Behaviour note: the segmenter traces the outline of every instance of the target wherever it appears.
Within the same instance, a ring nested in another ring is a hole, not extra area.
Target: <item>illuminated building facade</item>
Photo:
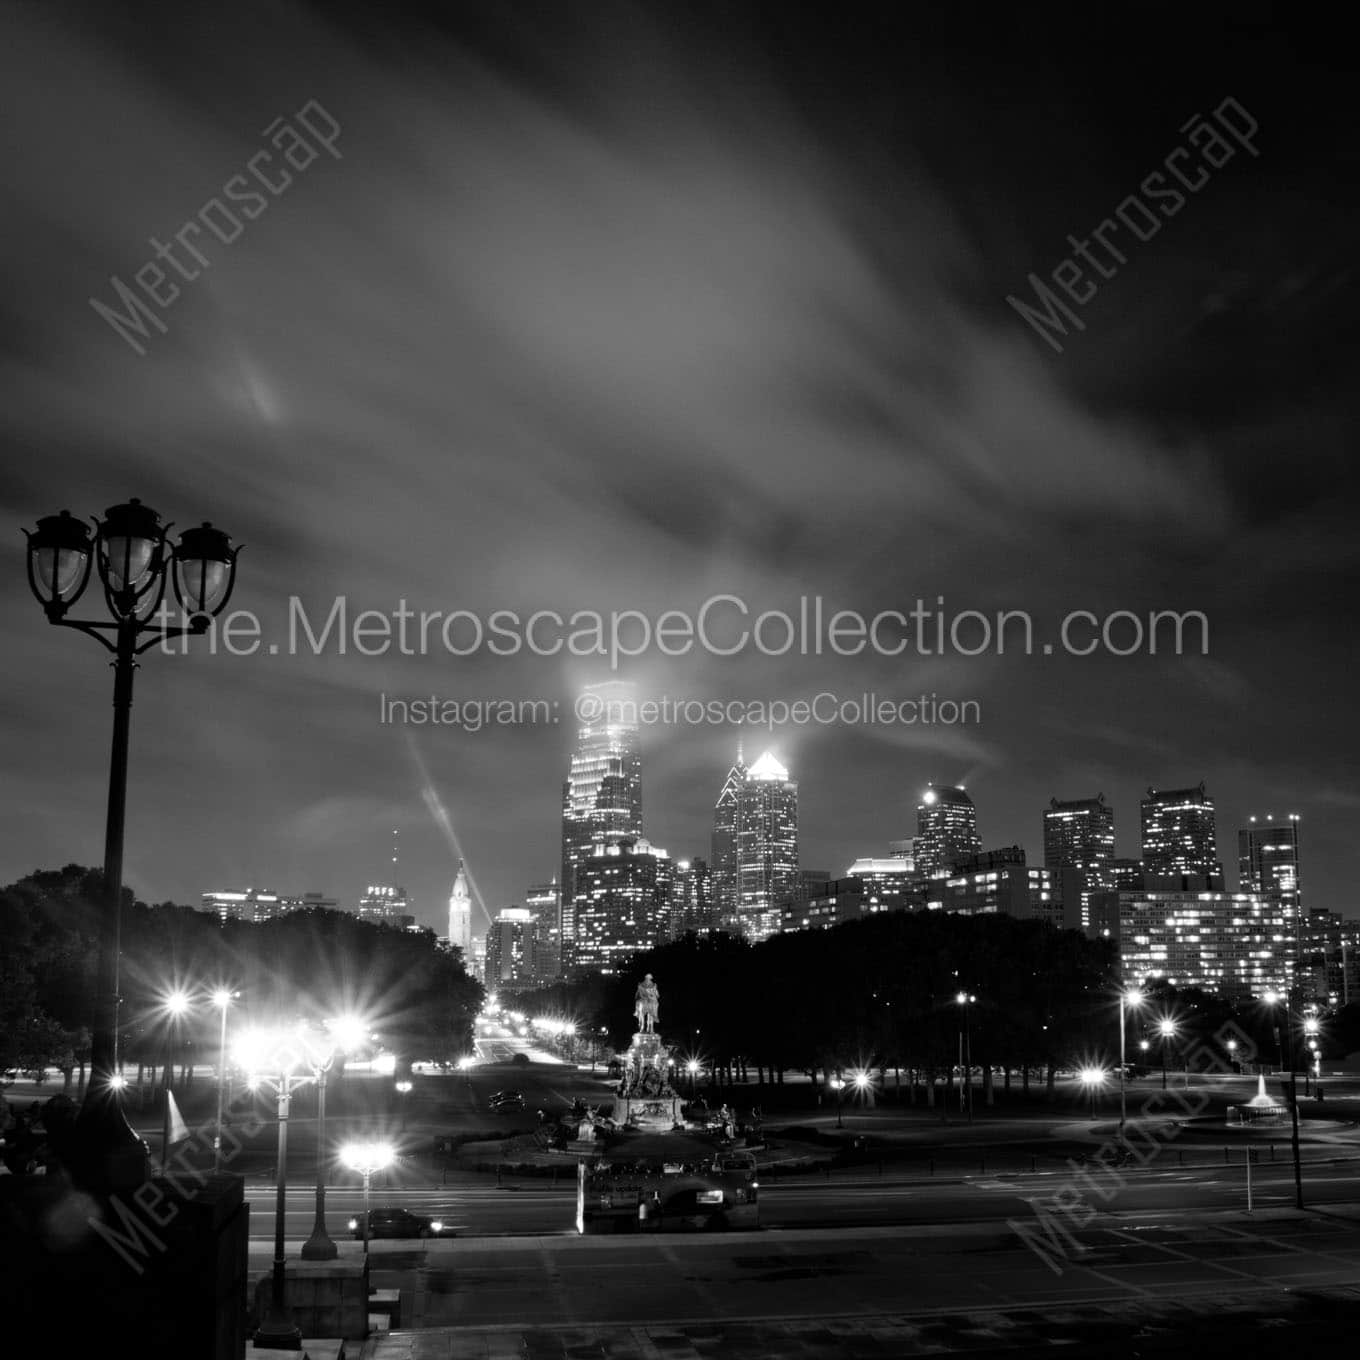
[[[403,926],[413,918],[410,908],[410,901],[403,887],[391,885],[369,885],[359,902],[357,914],[361,919]]]
[[[1048,869],[1028,866],[1023,848],[1012,846],[956,859],[954,872],[946,877],[931,879],[926,887],[926,908],[964,914],[1005,914],[1020,919],[1037,919],[1058,927],[1062,926],[1062,907],[1054,891],[1053,875]]]
[[[603,836],[642,836],[641,760],[635,686],[617,681],[586,687],[580,699],[583,707],[589,702],[600,717],[581,725],[562,794],[562,853],[560,926],[562,967],[574,971],[579,909],[584,901],[585,885],[578,881],[578,870],[593,857],[597,841]]]
[[[502,909],[490,923],[485,938],[484,984],[494,990],[506,986],[531,986],[539,980],[537,968],[538,934],[536,917],[526,908],[508,907]]]
[[[1142,860],[1145,874],[1157,876],[1176,875],[1206,875],[1222,877],[1222,865],[1217,852],[1214,801],[1207,795],[1205,783],[1192,788],[1164,790],[1150,788],[1140,804],[1142,839]]]
[[[1114,940],[1119,954],[1122,977],[1132,984],[1161,978],[1180,988],[1201,988],[1231,999],[1257,998],[1272,990],[1287,995],[1294,982],[1296,949],[1293,914],[1277,894],[1224,891],[1219,875],[1148,876],[1144,888],[1094,894],[1090,935]]]
[[[530,886],[526,896],[526,908],[537,918],[540,955],[538,971],[545,982],[561,975],[561,902],[558,881],[554,879],[548,883]]]
[[[710,861],[713,899],[720,925],[724,929],[735,930],[737,922],[737,796],[746,779],[746,768],[739,744],[736,761],[726,775],[714,808]]]
[[[708,864],[701,858],[675,861],[673,870],[668,931],[670,939],[678,939],[689,933],[706,935],[719,927],[719,916],[713,891],[712,876]]]
[[[918,874],[913,860],[904,856],[892,855],[885,857],[869,857],[857,859],[846,869],[846,877],[858,879],[863,886],[863,914],[869,915],[883,912],[922,909],[925,904],[924,882]]]
[[[208,892],[201,894],[201,910],[218,916],[222,922],[233,919],[257,922],[272,919],[296,911],[313,909],[324,910],[339,910],[338,901],[319,892],[308,892],[298,896],[251,889]]]
[[[464,863],[460,860],[448,905],[448,942],[459,948],[466,965],[471,956],[472,924],[472,903]]]
[[[598,836],[590,857],[576,866],[576,902],[573,970],[577,975],[588,972],[614,973],[626,965],[628,957],[661,943],[670,919],[672,867],[666,850],[654,847],[642,837],[616,834]]]
[[[797,894],[799,888],[797,784],[790,780],[788,770],[767,751],[748,769],[736,792],[737,927],[740,933],[752,942],[765,939],[780,932],[782,905]]]
[[[1053,877],[1056,894],[1063,906],[1066,923],[1083,929],[1089,922],[1090,893],[1112,887],[1106,875],[1106,867],[1114,856],[1115,842],[1114,813],[1101,792],[1093,799],[1069,800],[1052,799],[1043,816],[1044,865]]]
[[[919,874],[925,878],[947,875],[956,862],[979,852],[981,848],[975,805],[962,786],[938,786],[931,784],[926,789],[917,808],[917,834],[914,847],[914,863]]]

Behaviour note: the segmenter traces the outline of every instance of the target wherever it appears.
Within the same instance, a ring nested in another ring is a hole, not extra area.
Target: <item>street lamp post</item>
[[[1314,1013],[1304,1019],[1304,1030],[1307,1037],[1307,1045],[1311,1059],[1311,1065],[1305,1067],[1305,1094],[1312,1094],[1320,1075],[1320,1046],[1319,1042],[1320,1022]]]
[[[363,1254],[367,1259],[368,1253],[370,1209],[370,1182],[373,1173],[386,1167],[395,1159],[395,1151],[390,1144],[381,1142],[348,1143],[341,1150],[341,1159],[344,1164],[362,1175],[364,1200],[361,1223],[362,1227]]]
[[[1104,1085],[1105,1073],[1104,1069],[1097,1067],[1083,1067],[1079,1073],[1080,1079],[1087,1089],[1090,1103],[1090,1115],[1093,1120],[1096,1114],[1096,1091]]]
[[[91,1040],[91,1077],[76,1123],[80,1144],[78,1176],[90,1188],[106,1191],[131,1188],[145,1180],[147,1145],[127,1124],[118,1083],[119,969],[123,853],[131,702],[136,657],[166,639],[204,633],[225,606],[234,584],[237,551],[227,535],[207,524],[180,534],[178,547],[167,545],[168,528],[156,512],[136,499],[108,509],[92,535],[88,527],[65,511],[39,520],[35,531],[26,531],[28,583],[52,625],[70,627],[93,637],[114,657],[114,724],[110,763],[103,871],[104,904],[99,923],[95,1014]],[[109,619],[79,620],[67,617],[97,567]],[[158,620],[168,575],[189,621],[186,626],[169,626]]]
[[[691,1092],[691,1100],[695,1100],[697,1093],[697,1077],[700,1067],[699,1062],[692,1057],[685,1066],[690,1078]]]
[[[163,1009],[166,1019],[165,1061],[163,1075],[163,1133],[160,1163],[161,1175],[166,1174],[171,1133],[171,1090],[173,1082],[173,1038],[176,1031],[179,1018],[186,1013],[190,1005],[189,997],[184,992],[176,990],[163,1000]]]
[[[831,1086],[837,1093],[837,1128],[843,1128],[843,1091],[846,1083],[839,1075],[831,1079]]]
[[[1166,1091],[1168,1086],[1167,1067],[1167,1048],[1169,1040],[1177,1034],[1177,1027],[1175,1021],[1170,1018],[1164,1018],[1159,1023],[1159,1033],[1161,1041],[1162,1079],[1162,1089]]]
[[[401,1128],[404,1133],[407,1127],[407,1106],[408,1098],[413,1088],[412,1081],[404,1079],[396,1082],[394,1088],[400,1098],[401,1118]]]
[[[973,1109],[971,1063],[971,1039],[969,1023],[969,1005],[977,1000],[975,995],[960,990],[954,998],[961,1009],[962,1021],[959,1033],[959,1062],[961,1079],[960,1094],[960,1112],[966,1111],[968,1124],[973,1122]]]
[[[1119,1009],[1120,1059],[1119,1074],[1120,1100],[1120,1117],[1118,1131],[1119,1137],[1123,1140],[1126,1122],[1126,1009],[1140,1004],[1143,999],[1143,993],[1136,987],[1128,988],[1121,987]]]
[[[329,1236],[325,1220],[325,1175],[327,1163],[325,1104],[327,1077],[338,1051],[357,1046],[366,1033],[367,1027],[348,1017],[328,1023],[329,1033],[321,1038],[305,1027],[299,1027],[307,1058],[317,1085],[317,1112],[318,1116],[314,1223],[310,1236],[301,1248],[300,1255],[304,1260],[332,1260],[338,1257],[338,1247]]]
[[[224,1089],[226,1085],[228,1065],[227,1048],[227,1014],[231,1001],[240,994],[220,987],[213,994],[213,1001],[220,1011],[220,1033],[216,1123],[214,1145],[214,1173],[220,1172],[221,1166],[222,1134],[224,1111]]]
[[[255,1348],[301,1350],[301,1333],[287,1308],[284,1234],[286,1207],[287,1134],[292,1092],[311,1078],[311,1067],[302,1036],[297,1030],[278,1029],[250,1032],[242,1036],[238,1045],[243,1065],[253,1076],[253,1084],[263,1082],[273,1085],[277,1098],[278,1130],[274,1250],[271,1294],[269,1312],[255,1336]]]
[[[1288,1093],[1291,1118],[1291,1146],[1293,1159],[1296,1195],[1296,1207],[1301,1211],[1304,1207],[1301,1173],[1301,1161],[1296,1080],[1293,1043],[1291,1034],[1288,1046],[1289,1083]],[[1288,996],[1269,991],[1263,998],[1269,1007],[1276,1026],[1277,1050],[1280,1054],[1282,1066],[1285,1059],[1284,1036],[1288,1031],[1290,1021],[1289,1000]],[[1282,1021],[1276,1009],[1277,1005],[1282,1007]]]

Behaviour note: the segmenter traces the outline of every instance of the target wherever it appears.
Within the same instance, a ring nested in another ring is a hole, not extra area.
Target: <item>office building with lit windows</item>
[[[598,836],[590,858],[576,864],[576,899],[573,970],[576,975],[590,972],[613,973],[622,968],[630,956],[662,943],[670,920],[672,869],[667,851],[651,845],[644,837],[615,834]]]
[[[537,922],[539,953],[538,971],[543,980],[548,981],[561,975],[561,905],[558,881],[554,879],[547,883],[530,886],[526,895],[525,905]]]
[[[1020,919],[1036,919],[1058,927],[1062,927],[1062,907],[1055,894],[1052,874],[1048,869],[1028,866],[1024,850],[1016,845],[958,858],[950,875],[930,879],[925,886],[926,908],[970,915],[987,914],[1005,914]]]
[[[736,791],[736,846],[737,926],[742,936],[755,942],[780,933],[782,905],[797,894],[800,886],[798,854],[798,787],[782,764],[767,751],[747,770]]]
[[[721,928],[731,930],[737,929],[737,795],[746,778],[747,768],[744,763],[742,749],[739,743],[736,759],[725,777],[714,807],[709,861],[714,902]]]
[[[627,682],[613,681],[584,688],[580,708],[600,715],[578,727],[576,748],[572,754],[562,797],[562,850],[560,927],[562,967],[573,971],[577,934],[577,913],[584,899],[585,885],[578,881],[578,870],[595,856],[595,846],[602,836],[642,836],[642,783],[636,688]]]
[[[1093,799],[1069,800],[1052,799],[1043,815],[1044,865],[1053,877],[1056,895],[1063,905],[1065,921],[1070,925],[1083,928],[1089,921],[1090,893],[1112,887],[1104,871],[1114,855],[1115,843],[1114,813],[1101,792]]]
[[[540,980],[538,968],[539,937],[537,920],[527,908],[508,907],[502,909],[490,923],[485,938],[484,984],[494,991],[507,986],[531,986]]]
[[[357,914],[362,919],[393,925],[403,926],[414,918],[410,910],[411,903],[404,888],[394,885],[369,885],[359,902]]]
[[[1147,875],[1143,887],[1094,894],[1090,935],[1113,940],[1119,953],[1121,976],[1133,984],[1162,978],[1178,988],[1201,988],[1230,999],[1260,998],[1268,990],[1287,994],[1294,982],[1297,945],[1294,916],[1277,894],[1224,891],[1219,875]]]
[[[201,894],[201,910],[216,915],[223,922],[232,919],[259,922],[276,918],[292,912],[306,910],[339,910],[338,901],[320,892],[307,892],[301,895],[280,894],[275,892],[249,889],[208,892]]]
[[[981,852],[975,805],[962,786],[938,786],[930,783],[917,806],[917,833],[914,846],[914,863],[921,877],[930,878],[949,874],[955,862]]]
[[[678,939],[689,933],[706,935],[719,928],[719,918],[710,869],[704,858],[696,858],[676,861],[673,866],[670,893],[670,908],[667,934],[670,939]]]
[[[1145,873],[1154,876],[1177,875],[1206,875],[1222,877],[1222,865],[1217,852],[1215,810],[1213,800],[1207,795],[1205,783],[1191,788],[1160,790],[1150,787],[1141,803],[1142,860]]]

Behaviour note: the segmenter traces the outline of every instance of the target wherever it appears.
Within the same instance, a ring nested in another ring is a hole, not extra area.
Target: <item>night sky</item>
[[[1105,795],[1115,806],[1119,854],[1136,855],[1141,791],[1207,781],[1234,884],[1237,828],[1249,813],[1302,814],[1304,903],[1354,914],[1356,493],[1356,154],[1353,46],[1316,17],[1287,20],[1253,5],[1207,13],[977,6],[831,6],[799,19],[791,6],[449,5],[408,11],[266,4],[207,7],[11,5],[3,21],[3,499],[1,879],[102,855],[112,680],[93,642],[46,624],[24,581],[22,527],[63,507],[85,516],[137,494],[182,528],[209,518],[244,544],[234,602],[284,642],[291,595],[317,619],[343,594],[351,609],[688,611],[715,593],[794,612],[803,594],[867,615],[945,596],[950,610],[1028,609],[1042,639],[1068,610],[1202,609],[1211,622],[1209,656],[642,657],[619,671],[654,696],[795,700],[824,692],[977,699],[983,719],[967,727],[652,728],[643,735],[646,833],[676,856],[707,854],[712,804],[736,748],[773,749],[800,783],[802,862],[834,872],[910,833],[924,781],[967,783],[985,844],[1040,849],[1048,798]],[[607,661],[519,656],[210,656],[201,642],[183,656],[148,655],[137,679],[125,875],[141,898],[195,903],[206,888],[322,889],[351,907],[366,883],[386,880],[392,828],[421,920],[439,925],[460,853],[493,911],[556,872],[573,690],[610,674]],[[1256,156],[1241,147],[1144,243],[1119,228],[1123,256],[1056,351],[1005,300],[1044,278],[1176,149],[1228,97],[1257,121]],[[214,239],[138,353],[96,312],[210,199],[309,101],[339,123],[340,135],[227,244]],[[380,696],[544,699],[561,703],[558,725],[480,730],[379,724]]]

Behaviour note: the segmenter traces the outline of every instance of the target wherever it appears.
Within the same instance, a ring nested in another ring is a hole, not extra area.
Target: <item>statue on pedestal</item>
[[[635,995],[635,1013],[639,1026],[639,1033],[653,1033],[659,1012],[659,990],[649,972],[642,982],[638,984]]]

